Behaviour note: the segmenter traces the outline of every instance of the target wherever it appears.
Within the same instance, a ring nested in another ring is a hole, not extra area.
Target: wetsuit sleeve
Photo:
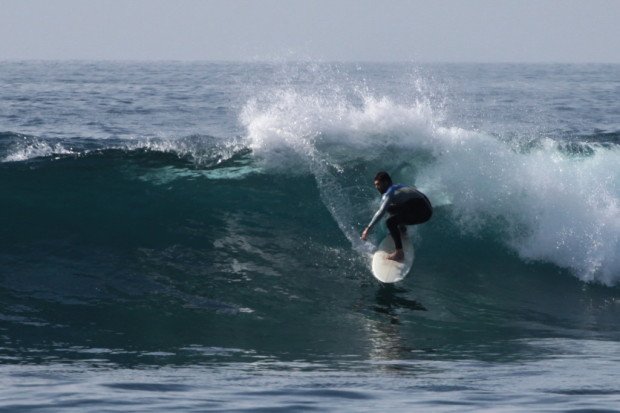
[[[389,190],[384,196],[382,200],[382,202],[379,208],[368,225],[367,228],[371,228],[382,218],[385,213],[390,200],[392,194]]]

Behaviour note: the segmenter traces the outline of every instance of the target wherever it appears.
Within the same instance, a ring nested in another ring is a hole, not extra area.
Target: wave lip
[[[380,145],[396,145],[421,144],[420,137],[432,138],[432,131],[436,126],[436,120],[429,103],[421,100],[410,106],[395,104],[390,98],[365,95],[359,97],[361,103],[354,103],[341,96],[324,96],[320,94],[302,94],[292,90],[279,90],[264,99],[253,99],[247,102],[240,115],[240,121],[246,128],[249,147],[260,157],[268,160],[268,166],[273,167],[287,161],[281,156],[286,148],[301,155],[306,159],[316,154],[321,145],[344,145],[357,150],[353,156],[359,156],[363,150],[373,149]],[[418,135],[417,141],[411,139],[411,135]],[[339,156],[347,156],[343,151]]]
[[[47,157],[55,155],[67,155],[76,153],[72,149],[67,147],[59,141],[51,141],[42,139],[32,136],[9,132],[0,133],[0,141],[4,154],[0,162],[16,162],[28,160],[41,157]]]
[[[51,138],[44,138],[10,132],[0,133],[0,162],[20,162],[40,158],[47,158],[59,156],[80,156],[95,152],[118,150],[128,152],[145,151],[157,153],[173,154],[180,158],[185,158],[202,167],[216,166],[249,151],[243,140],[237,138],[223,139],[207,135],[193,135],[181,137],[137,137],[122,139],[113,139],[71,138],[67,139]]]

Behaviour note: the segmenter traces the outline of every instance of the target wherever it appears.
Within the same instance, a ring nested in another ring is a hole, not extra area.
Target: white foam
[[[229,160],[245,148],[244,144],[240,139],[236,138],[225,140],[215,138],[207,136],[192,135],[185,137],[178,138],[172,137],[159,137],[155,138],[147,137],[127,139],[119,149],[132,150],[142,149],[150,151],[173,154],[179,157],[189,157],[197,164],[209,166],[213,165],[217,165]]]
[[[40,157],[47,157],[55,155],[66,155],[75,153],[71,149],[67,149],[60,143],[51,144],[44,141],[36,140],[32,140],[21,144],[10,153],[3,158],[1,162],[16,162],[28,160]]]
[[[525,152],[519,151],[488,136],[470,133],[468,138],[446,149],[431,167],[423,171],[420,181],[440,181],[443,191],[451,196],[454,215],[464,230],[477,231],[488,225],[503,225],[506,243],[515,249],[522,258],[551,262],[562,267],[569,268],[582,280],[590,281],[595,280],[610,284],[616,283],[620,278],[618,235],[620,231],[620,211],[618,207],[619,194],[617,185],[620,161],[620,150],[593,146],[594,153],[586,157],[575,157],[560,151],[557,143],[551,140],[544,140],[540,147]]]
[[[285,168],[289,171],[304,169],[314,174],[325,203],[340,227],[354,245],[359,246],[357,224],[351,214],[351,201],[337,180],[347,161],[356,159],[377,160],[377,156],[391,156],[383,164],[427,154],[431,159],[417,167],[415,172],[400,179],[413,181],[432,198],[451,204],[452,217],[464,231],[478,232],[491,227],[502,234],[503,242],[527,260],[540,260],[570,269],[582,280],[614,284],[620,281],[619,243],[620,221],[618,178],[620,174],[620,150],[617,146],[605,147],[591,144],[589,154],[576,156],[562,151],[558,143],[548,138],[533,148],[524,149],[484,133],[442,126],[427,101],[422,100],[406,105],[397,103],[386,97],[361,96],[360,103],[355,104],[339,95],[302,93],[287,88],[248,102],[239,118],[246,128],[249,145],[268,168]],[[392,152],[386,155],[385,146],[392,147]]]
[[[411,106],[396,105],[386,97],[363,96],[361,105],[355,105],[339,96],[305,95],[289,89],[275,92],[267,101],[256,99],[250,100],[243,109],[240,119],[246,129],[250,146],[257,155],[272,161],[277,160],[272,166],[288,160],[277,156],[288,150],[292,150],[306,157],[315,153],[317,145],[328,143],[344,144],[361,149],[369,149],[380,144],[394,144],[405,145],[411,143],[411,134],[417,134],[419,138],[432,138],[432,131],[435,126],[430,106],[424,102],[417,102]],[[414,144],[421,145],[423,141],[419,140]]]
[[[128,151],[143,150],[173,154],[179,157],[187,157],[191,159],[197,164],[204,166],[218,165],[229,160],[246,148],[244,143],[241,139],[235,138],[226,140],[203,136],[194,135],[186,137],[131,137],[121,140],[107,141],[103,139],[92,140],[92,143],[98,142],[101,150],[124,150]],[[15,143],[1,162],[13,162],[24,161],[36,158],[49,157],[60,155],[83,155],[93,151],[93,149],[87,150],[74,148],[70,139],[62,142],[49,141],[35,137],[27,137]]]

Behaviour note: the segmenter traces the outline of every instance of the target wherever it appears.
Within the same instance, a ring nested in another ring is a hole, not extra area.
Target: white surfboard
[[[394,283],[400,281],[405,278],[412,266],[414,259],[414,250],[411,238],[408,234],[401,234],[403,250],[405,257],[403,261],[399,262],[392,260],[388,260],[386,257],[395,250],[394,242],[391,235],[386,236],[380,244],[377,250],[373,255],[372,264],[372,273],[378,280],[384,283]]]

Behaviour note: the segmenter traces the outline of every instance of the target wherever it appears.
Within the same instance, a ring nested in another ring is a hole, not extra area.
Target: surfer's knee
[[[386,226],[389,228],[387,229],[393,230],[391,229],[397,230],[400,223],[400,220],[396,217],[398,216],[390,216],[386,221]]]

